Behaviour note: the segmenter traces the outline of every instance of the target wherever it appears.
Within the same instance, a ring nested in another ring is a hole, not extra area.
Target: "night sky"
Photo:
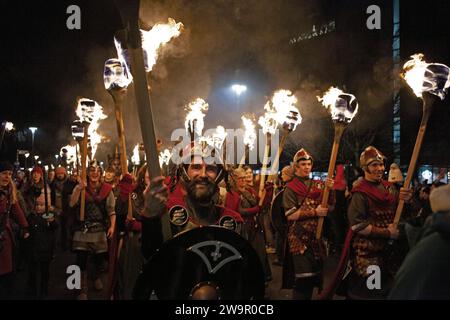
[[[151,96],[154,107],[157,134],[167,142],[172,130],[183,126],[184,113],[183,106],[200,95],[210,103],[210,109],[205,120],[207,129],[222,124],[228,127],[241,127],[240,114],[248,110],[261,116],[264,103],[275,89],[284,88],[294,91],[300,100],[299,108],[304,118],[304,124],[289,140],[296,146],[305,145],[325,161],[329,157],[330,124],[315,97],[332,85],[343,86],[357,96],[366,112],[359,124],[362,129],[372,123],[390,129],[391,103],[391,82],[392,50],[391,1],[350,1],[238,0],[192,1],[173,0],[169,1],[141,1],[141,18],[144,25],[150,26],[157,22],[166,22],[169,16],[186,25],[183,34],[165,47],[149,79],[152,89]],[[17,132],[6,136],[2,150],[2,157],[14,161],[16,148],[31,149],[31,135],[27,127],[36,125],[35,152],[50,160],[59,149],[70,142],[70,124],[75,118],[74,107],[78,96],[98,100],[110,117],[100,126],[100,132],[111,139],[98,149],[98,157],[105,159],[107,154],[113,153],[116,136],[112,99],[103,87],[103,65],[105,60],[116,56],[113,40],[114,33],[121,28],[120,17],[111,0],[63,1],[2,1],[2,60],[6,72],[2,75],[3,103],[0,112],[0,119],[14,122]],[[401,54],[402,63],[418,50],[424,52],[432,61],[450,64],[448,2],[435,0],[417,7],[402,7],[401,23],[402,27]],[[402,97],[407,105],[416,104],[413,109],[402,110],[404,153],[410,154],[411,136],[415,136],[420,116],[420,102],[402,85]],[[442,146],[449,138],[447,127],[439,119],[450,119],[449,98],[439,105],[426,141]],[[133,93],[130,89],[125,112],[125,125],[128,151],[141,139]],[[293,46],[288,40],[312,29],[312,25],[323,25],[331,20],[336,20],[336,32]],[[365,26],[365,8],[371,4],[381,5],[383,16],[382,30],[369,32]],[[66,26],[66,7],[76,3],[81,9],[81,30],[68,30]],[[235,81],[246,83],[250,89],[238,104],[228,88]],[[424,146],[424,155],[428,155],[427,161],[435,161],[435,154]],[[447,147],[439,158],[448,159],[450,155]],[[387,139],[376,138],[381,143]]]

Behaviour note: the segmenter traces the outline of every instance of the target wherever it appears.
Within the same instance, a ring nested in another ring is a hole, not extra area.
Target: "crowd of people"
[[[71,252],[75,257],[75,263],[81,270],[80,286],[75,297],[82,301],[90,298],[89,287],[106,292],[105,299],[151,299],[158,295],[152,260],[164,243],[185,232],[204,226],[218,226],[237,234],[255,251],[264,284],[271,285],[273,266],[283,266],[283,288],[292,290],[292,299],[332,298],[334,293],[350,299],[409,299],[450,298],[450,282],[447,270],[450,259],[450,187],[441,181],[417,184],[410,189],[402,187],[403,175],[397,165],[393,164],[386,179],[386,158],[380,150],[370,146],[361,152],[359,173],[350,180],[342,164],[337,165],[335,175],[323,181],[312,178],[314,155],[302,148],[297,152],[289,165],[280,170],[280,175],[264,184],[264,190],[259,189],[261,175],[254,175],[254,168],[248,165],[228,166],[207,159],[202,147],[194,146],[182,154],[188,160],[173,168],[168,176],[150,177],[145,164],[135,175],[121,171],[120,164],[114,161],[105,169],[95,160],[88,162],[86,183],[81,179],[79,170],[72,169],[70,175],[64,165],[47,172],[37,165],[27,172],[18,170],[5,161],[0,164],[0,300],[13,298],[48,299],[51,263],[60,253]],[[226,297],[224,285],[200,281],[191,288],[186,298],[211,299]],[[342,255],[333,283],[324,283],[324,262],[332,255]],[[399,200],[405,201],[405,206],[399,223],[393,222]],[[380,269],[379,285],[370,286],[373,265]],[[317,237],[318,223],[323,217],[326,221],[323,236]],[[325,189],[331,190],[327,205],[321,201]],[[267,254],[276,253],[276,259],[271,265]],[[25,283],[25,292],[18,290],[19,283]],[[106,284],[102,278],[106,271],[109,276]],[[314,288],[318,288],[318,296],[314,295]]]

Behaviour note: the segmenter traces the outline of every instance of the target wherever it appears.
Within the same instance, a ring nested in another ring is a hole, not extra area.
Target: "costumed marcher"
[[[255,295],[261,298],[264,296],[264,273],[257,254],[248,242],[239,235],[243,220],[240,214],[231,209],[218,205],[219,197],[218,185],[226,173],[221,161],[200,144],[192,144],[183,149],[176,179],[170,179],[175,183],[168,188],[162,184],[164,177],[153,177],[149,188],[144,191],[145,207],[141,213],[142,229],[142,250],[144,257],[148,260],[136,283],[133,294],[135,299],[149,299],[153,293],[160,299],[208,299],[248,297]]]
[[[10,163],[4,162],[0,162],[0,300],[5,300],[13,298],[14,272],[14,253],[15,241],[11,223],[11,219],[15,219],[23,230],[23,238],[27,239],[29,237],[28,226],[26,219],[17,199],[17,193],[14,182],[12,180],[13,167]]]
[[[50,273],[50,264],[54,256],[56,241],[56,232],[58,225],[53,214],[47,214],[45,203],[39,198],[36,203],[35,211],[31,212],[27,218],[29,224],[30,236],[30,251],[28,275],[28,292],[32,299],[43,299],[47,297],[48,293],[48,285]]]
[[[238,212],[239,212],[243,219],[241,234],[246,240],[248,240],[258,254],[264,269],[266,282],[272,280],[272,275],[266,251],[264,233],[259,214],[260,212],[260,208],[258,204],[258,197],[255,191],[247,185],[246,178],[246,173],[243,168],[235,168],[232,173],[232,189],[227,193],[225,206]]]
[[[243,221],[240,214],[230,209],[216,205],[219,200],[219,193],[218,184],[226,174],[223,165],[214,163],[210,164],[205,164],[203,147],[196,145],[192,151],[189,145],[183,152],[183,162],[179,167],[179,178],[172,180],[177,182],[168,195],[167,188],[163,187],[156,190],[145,192],[145,209],[142,213],[142,246],[144,257],[148,259],[161,242],[169,239],[181,232],[206,225],[219,225],[239,231]],[[154,237],[158,235],[150,231],[155,227],[155,217],[161,217],[170,219],[163,219],[156,224],[162,224],[163,232],[159,241],[147,239],[148,236]],[[192,158],[192,161],[185,161],[186,158]],[[161,182],[165,177],[160,177]],[[152,186],[158,185],[153,182]]]
[[[401,188],[399,193],[393,185],[383,179],[385,167],[385,156],[373,146],[369,146],[360,155],[360,165],[364,172],[364,177],[355,184],[352,190],[353,195],[348,210],[349,223],[354,232],[352,245],[351,260],[352,270],[349,277],[347,295],[348,299],[381,299],[385,298],[392,284],[393,276],[397,270],[405,254],[405,249],[401,246],[402,242],[397,241],[391,246],[389,241],[399,239],[400,234],[399,229],[393,223],[399,197],[409,203],[412,197],[411,191]],[[371,273],[368,269],[372,265],[379,266],[381,273],[381,288],[369,289],[366,282]]]
[[[284,167],[281,171],[281,187],[275,195],[272,203],[270,212],[272,224],[275,230],[275,234],[276,250],[277,259],[274,263],[275,265],[282,266],[283,264],[286,244],[288,223],[286,218],[284,209],[283,204],[283,196],[286,185],[288,183],[293,179],[294,175],[294,168],[290,165]]]
[[[61,226],[61,229],[59,242],[62,243],[67,236],[66,229],[66,222],[65,215],[63,211],[63,191],[64,185],[68,179],[66,169],[60,166],[54,170],[55,176],[53,180],[50,184],[51,194],[51,201],[54,205],[53,208],[53,212],[56,214],[57,220]]]
[[[450,185],[444,185],[433,190],[430,195],[430,201],[433,214],[425,226],[422,235],[417,244],[408,254],[396,275],[395,280],[389,295],[389,299],[396,300],[446,300],[450,299],[450,274],[448,271],[450,267]]]
[[[88,298],[88,281],[87,267],[89,254],[93,255],[95,262],[94,286],[96,290],[103,290],[103,284],[100,277],[100,271],[105,259],[105,255],[108,251],[107,239],[113,236],[115,228],[115,201],[111,185],[101,182],[102,170],[97,161],[93,159],[88,166],[87,185],[85,185],[81,179],[78,184],[74,189],[70,201],[70,206],[73,207],[77,206],[77,212],[79,213],[80,199],[81,192],[85,192],[85,212],[84,221],[79,221],[79,214],[78,215],[77,229],[74,234],[73,239],[73,249],[77,255],[77,264],[80,268],[82,272],[81,289],[78,299],[83,300]]]
[[[332,208],[321,206],[322,192],[325,186],[322,181],[309,179],[313,164],[313,159],[310,153],[302,148],[294,156],[293,161],[295,177],[287,185],[283,195],[283,205],[287,219],[289,223],[287,240],[290,254],[286,254],[283,272],[283,288],[293,288],[293,294],[292,298],[297,300],[311,299],[313,293],[314,287],[322,288],[322,272],[323,260],[326,254],[325,246],[322,240],[316,239],[316,233],[319,217],[325,217]],[[333,179],[327,179],[327,185],[332,191],[333,185]],[[332,203],[332,196],[328,203]]]

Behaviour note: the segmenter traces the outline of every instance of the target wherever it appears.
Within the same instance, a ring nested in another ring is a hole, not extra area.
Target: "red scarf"
[[[391,188],[392,184],[388,182],[383,180],[380,182],[383,186],[385,190],[384,192],[379,189],[377,184],[370,182],[365,179],[363,179],[353,187],[352,192],[360,192],[364,194],[373,201],[378,204],[383,204],[383,206],[388,206],[395,202],[396,200],[393,194],[389,192],[389,188]]]
[[[86,188],[86,199],[89,201],[93,201],[97,203],[101,202],[102,201],[108,196],[112,189],[112,186],[106,183],[102,183],[100,189],[98,193],[94,190],[92,189],[90,185]]]
[[[302,198],[304,198],[307,196],[315,200],[319,199],[321,195],[322,191],[322,190],[316,187],[313,180],[311,183],[313,183],[308,193],[308,188],[302,181],[302,180],[297,177],[296,177],[288,183],[286,187],[292,190],[298,196]]]

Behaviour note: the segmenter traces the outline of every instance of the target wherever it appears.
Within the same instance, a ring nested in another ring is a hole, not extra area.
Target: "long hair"
[[[18,199],[18,191],[12,178],[10,178],[8,184],[4,190],[6,191],[5,194],[5,195],[8,199],[10,203],[11,204],[13,205],[17,203]]]

